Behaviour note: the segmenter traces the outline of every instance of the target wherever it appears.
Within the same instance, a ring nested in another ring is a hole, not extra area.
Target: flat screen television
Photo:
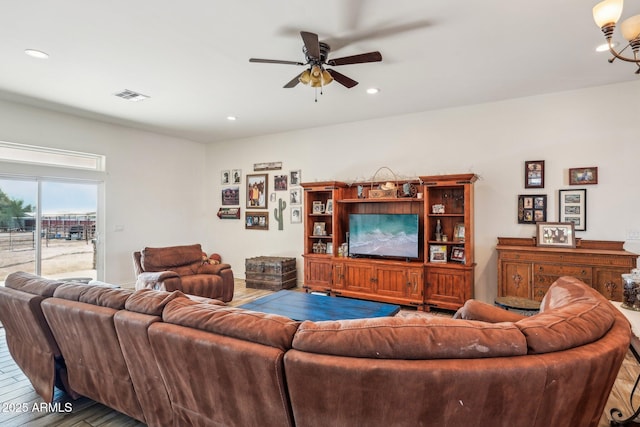
[[[358,257],[377,257],[410,258],[418,258],[419,250],[419,219],[417,214],[350,214],[348,227],[349,233],[349,256]]]

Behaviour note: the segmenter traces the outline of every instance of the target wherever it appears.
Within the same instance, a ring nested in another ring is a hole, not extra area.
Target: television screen
[[[417,258],[419,250],[419,227],[417,214],[349,214],[349,256],[356,256],[389,257]]]

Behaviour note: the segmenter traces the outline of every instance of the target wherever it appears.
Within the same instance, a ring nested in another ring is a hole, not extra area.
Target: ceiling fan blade
[[[319,59],[320,57],[320,51],[318,35],[317,34],[303,31],[300,32],[300,33],[307,51],[307,55],[312,58]]]
[[[393,23],[383,23],[368,29],[360,29],[350,34],[339,37],[326,37],[322,40],[331,46],[331,50],[335,52],[347,46],[355,44],[361,41],[372,41],[380,39],[393,37],[400,34],[424,29],[433,25],[433,21],[422,20],[393,26]]]
[[[250,57],[249,62],[260,63],[282,64],[293,65],[305,65],[305,64],[301,62],[291,61],[277,60],[267,59],[251,58]]]
[[[300,77],[302,73],[300,73],[285,85],[284,84],[283,88],[292,88],[296,86],[299,82],[299,77]]]
[[[376,51],[367,53],[344,57],[333,59],[327,61],[327,65],[335,66],[353,64],[363,63],[376,62],[382,61],[382,57],[380,52]]]
[[[359,83],[358,82],[336,71],[331,69],[327,69],[326,71],[332,76],[334,80],[346,87],[351,88],[357,85]]]

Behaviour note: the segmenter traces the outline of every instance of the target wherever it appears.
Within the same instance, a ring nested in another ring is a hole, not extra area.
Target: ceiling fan
[[[289,61],[268,59],[250,58],[249,62],[296,65],[307,66],[309,67],[283,86],[286,88],[293,88],[300,82],[315,87],[322,87],[330,83],[334,80],[348,88],[356,86],[358,82],[332,69],[326,69],[325,66],[335,66],[373,62],[378,62],[382,60],[382,56],[378,51],[333,59],[328,59],[328,55],[330,51],[330,46],[326,43],[320,42],[317,34],[301,30],[300,34],[302,38],[304,45],[302,49],[305,56],[306,62]]]

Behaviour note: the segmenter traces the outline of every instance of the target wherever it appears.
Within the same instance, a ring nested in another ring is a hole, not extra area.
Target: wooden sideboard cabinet
[[[623,283],[621,275],[628,273],[637,266],[638,255],[624,250],[623,246],[624,242],[610,241],[578,240],[576,248],[560,248],[536,247],[535,238],[521,238],[499,237],[497,246],[498,258],[498,297],[512,296],[541,301],[551,284],[560,276],[573,276],[588,284],[611,300],[622,301]]]

